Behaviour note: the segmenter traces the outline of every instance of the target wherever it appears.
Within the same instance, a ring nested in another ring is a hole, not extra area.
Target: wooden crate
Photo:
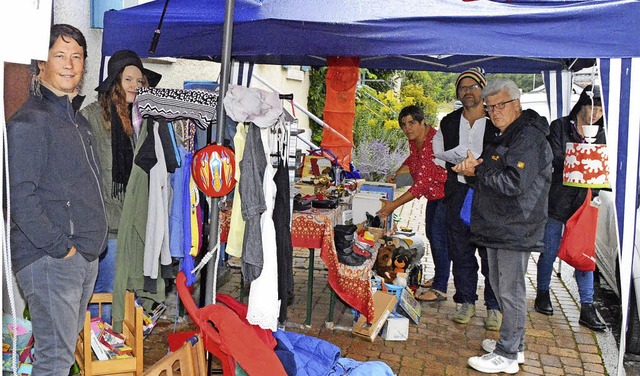
[[[112,359],[102,361],[92,358],[91,339],[91,319],[89,311],[86,312],[84,326],[77,343],[75,356],[84,376],[102,375],[131,375],[138,376],[142,374],[143,370],[143,311],[142,307],[136,307],[135,302],[135,293],[127,291],[125,297],[125,312],[123,324],[123,334],[125,338],[125,343],[133,349],[133,356],[125,359]],[[90,302],[99,305],[99,311],[101,315],[102,303],[112,303],[112,294],[108,293],[94,293]]]

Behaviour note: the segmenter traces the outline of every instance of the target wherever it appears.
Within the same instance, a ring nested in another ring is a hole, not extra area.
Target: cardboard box
[[[381,333],[381,337],[385,340],[390,341],[404,341],[408,339],[409,319],[396,312],[392,312],[388,318],[386,323],[383,328]]]
[[[390,314],[394,309],[397,302],[396,296],[382,291],[378,291],[373,295],[374,307],[374,318],[371,324],[367,324],[365,316],[361,314],[358,320],[353,326],[352,333],[358,336],[367,338],[372,342],[373,342],[385,323]]]
[[[418,324],[420,319],[421,313],[421,306],[419,302],[415,299],[411,293],[408,288],[404,288],[401,294],[399,305],[402,312],[406,314],[408,318],[415,323]]]

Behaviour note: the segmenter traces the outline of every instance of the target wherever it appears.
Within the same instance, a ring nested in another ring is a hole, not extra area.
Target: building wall
[[[68,23],[80,29],[87,39],[88,49],[88,55],[82,93],[86,98],[84,104],[89,104],[97,99],[95,88],[99,82],[99,77],[103,29],[90,29],[90,0],[54,0],[54,23]],[[212,62],[183,59],[168,59],[164,61],[157,59],[143,59],[146,68],[156,71],[164,75],[158,87],[169,88],[183,88],[183,81],[217,81],[220,74],[220,64]],[[255,72],[283,93],[294,93],[294,100],[306,108],[309,85],[308,73],[301,71],[296,67],[286,69],[280,66],[268,66],[264,65],[255,67]],[[300,111],[294,111],[299,120],[299,127],[307,129],[302,137],[310,139],[309,118]],[[252,86],[268,89],[257,81],[253,79]],[[291,112],[290,105],[286,108]],[[128,4],[132,1],[128,0]],[[141,3],[145,1],[137,1]]]

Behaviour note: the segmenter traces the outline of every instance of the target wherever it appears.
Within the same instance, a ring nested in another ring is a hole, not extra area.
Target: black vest
[[[440,127],[443,137],[443,145],[445,151],[455,148],[459,145],[459,135],[460,119],[464,108],[460,108],[445,116],[440,123]],[[458,174],[452,170],[454,164],[446,161],[446,167],[448,176],[445,185],[445,196],[449,196],[460,188],[458,180]],[[494,137],[499,131],[492,123],[490,119],[487,118],[483,140],[483,145]],[[468,183],[473,183],[473,178],[466,177]]]

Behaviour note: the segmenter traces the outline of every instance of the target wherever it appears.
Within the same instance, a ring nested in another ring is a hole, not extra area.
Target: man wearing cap
[[[103,198],[108,220],[109,234],[106,251],[100,257],[98,274],[94,292],[111,293],[113,289],[116,269],[116,243],[127,183],[132,170],[134,155],[134,139],[138,139],[133,127],[131,106],[135,99],[138,87],[156,86],[162,75],[143,67],[141,60],[135,52],[128,50],[122,50],[113,54],[108,62],[108,75],[96,89],[99,100],[82,109],[82,114],[86,117],[97,142],[95,148],[98,154],[102,170],[101,182]],[[111,304],[104,304],[102,311],[102,320],[108,323],[112,323]],[[91,317],[96,317],[98,313],[98,305],[90,305]]]
[[[67,375],[74,361],[74,352],[78,334],[82,327],[88,302],[92,294],[98,268],[98,257],[104,249],[107,236],[107,223],[100,186],[100,167],[93,147],[95,140],[85,119],[78,111],[84,97],[78,95],[87,54],[86,40],[78,29],[70,25],[56,24],[51,27],[47,61],[38,61],[36,73],[28,100],[7,123],[11,219],[11,248],[13,269],[30,311],[35,348],[35,360],[31,374],[39,376],[54,376]]]
[[[486,116],[480,92],[486,85],[484,70],[478,66],[462,72],[456,80],[456,96],[462,103],[462,107],[445,116],[440,123],[440,127],[433,140],[433,146],[436,162],[447,168],[448,175],[445,187],[445,202],[447,210],[446,214],[449,239],[449,249],[456,292],[452,299],[461,305],[453,317],[454,322],[467,324],[475,314],[475,303],[478,298],[476,291],[478,280],[478,264],[476,256],[476,246],[470,243],[470,228],[460,217],[460,211],[473,179],[456,172],[451,169],[466,158],[468,150],[477,158],[482,154],[484,141],[495,134],[497,130]],[[485,247],[477,247],[481,260],[481,271],[485,278],[484,298],[487,309],[486,329],[496,331],[500,329],[502,317],[488,277],[487,253]]]
[[[563,231],[564,224],[576,211],[586,199],[587,188],[572,187],[563,185],[563,170],[566,142],[585,143],[585,138],[582,126],[594,124],[599,127],[594,142],[598,144],[606,144],[606,139],[602,116],[602,106],[599,88],[588,85],[583,91],[568,116],[556,120],[551,123],[550,134],[548,138],[553,152],[553,170],[551,187],[549,197],[548,219],[545,229],[545,248],[538,261],[537,268],[537,293],[534,306],[537,312],[547,315],[553,315],[553,308],[549,289],[553,265],[558,253]],[[578,287],[581,304],[581,312],[578,324],[585,326],[594,331],[603,331],[607,327],[599,318],[593,305],[594,286],[593,271],[583,271],[575,270],[574,274]]]

